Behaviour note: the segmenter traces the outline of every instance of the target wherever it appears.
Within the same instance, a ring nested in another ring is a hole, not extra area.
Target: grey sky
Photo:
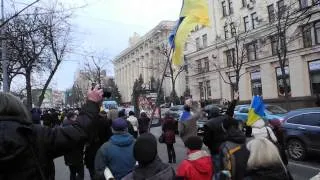
[[[85,58],[82,54],[86,54],[88,52],[95,52],[94,55],[99,57],[103,56],[110,60],[128,46],[128,39],[135,31],[142,35],[151,29],[163,20],[176,20],[179,14],[182,2],[182,0],[85,0],[60,0],[67,5],[83,4],[87,3],[88,5],[83,9],[77,10],[72,21],[73,26],[73,48],[71,53],[55,75],[54,82],[58,89],[63,90],[72,86],[75,71],[80,67]],[[112,66],[108,66],[108,71],[109,75],[113,75],[113,70]]]

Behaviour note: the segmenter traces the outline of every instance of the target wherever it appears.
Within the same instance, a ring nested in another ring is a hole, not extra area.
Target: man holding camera
[[[87,92],[87,101],[75,123],[70,126],[64,127],[49,128],[39,125],[33,125],[30,113],[24,105],[19,99],[8,93],[4,93],[0,92],[0,127],[1,131],[0,138],[0,179],[20,180],[22,179],[45,180],[55,180],[54,162],[52,160],[69,152],[79,144],[88,140],[96,128],[94,121],[98,120],[99,109],[104,95],[110,96],[110,93],[105,93],[97,86]]]

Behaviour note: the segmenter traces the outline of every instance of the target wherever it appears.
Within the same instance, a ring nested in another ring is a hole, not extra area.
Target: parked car
[[[212,109],[213,106],[215,106],[219,109],[220,113],[223,113],[227,111],[227,107],[219,104],[208,104],[210,105],[206,105],[204,108],[205,111],[207,111],[211,109]]]
[[[168,111],[166,112],[169,113],[175,118],[175,120],[179,121],[179,119],[183,111],[184,105],[178,105],[170,107]]]
[[[296,160],[304,160],[308,152],[320,152],[320,108],[308,108],[306,109],[300,109],[289,112],[285,118],[284,122],[282,125],[282,129],[284,134],[284,138],[288,152],[289,158]]]
[[[262,117],[266,120],[272,120],[276,119],[281,121],[281,122],[283,121],[286,114],[287,114],[287,110],[284,109],[279,106],[275,105],[266,104],[265,107],[265,117]],[[239,105],[235,107],[234,114],[234,118],[237,120],[244,122],[248,119],[248,114],[250,106],[250,105],[246,104],[248,105]]]

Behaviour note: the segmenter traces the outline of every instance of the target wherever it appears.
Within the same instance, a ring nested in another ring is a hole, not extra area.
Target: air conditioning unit
[[[261,23],[263,20],[263,18],[256,17],[256,19],[255,17],[256,22]]]
[[[221,36],[217,35],[216,38],[216,40],[221,40]]]
[[[252,3],[248,3],[247,6],[248,9],[251,10],[254,8],[253,4]]]

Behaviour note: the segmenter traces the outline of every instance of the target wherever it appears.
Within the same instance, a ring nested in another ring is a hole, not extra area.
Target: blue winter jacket
[[[131,172],[134,167],[136,163],[135,159],[133,155],[134,138],[128,133],[123,134],[116,134],[111,136],[110,140],[102,145],[98,151],[95,158],[95,168],[98,179],[104,179],[104,171],[107,166],[110,169],[116,180],[119,180]]]

